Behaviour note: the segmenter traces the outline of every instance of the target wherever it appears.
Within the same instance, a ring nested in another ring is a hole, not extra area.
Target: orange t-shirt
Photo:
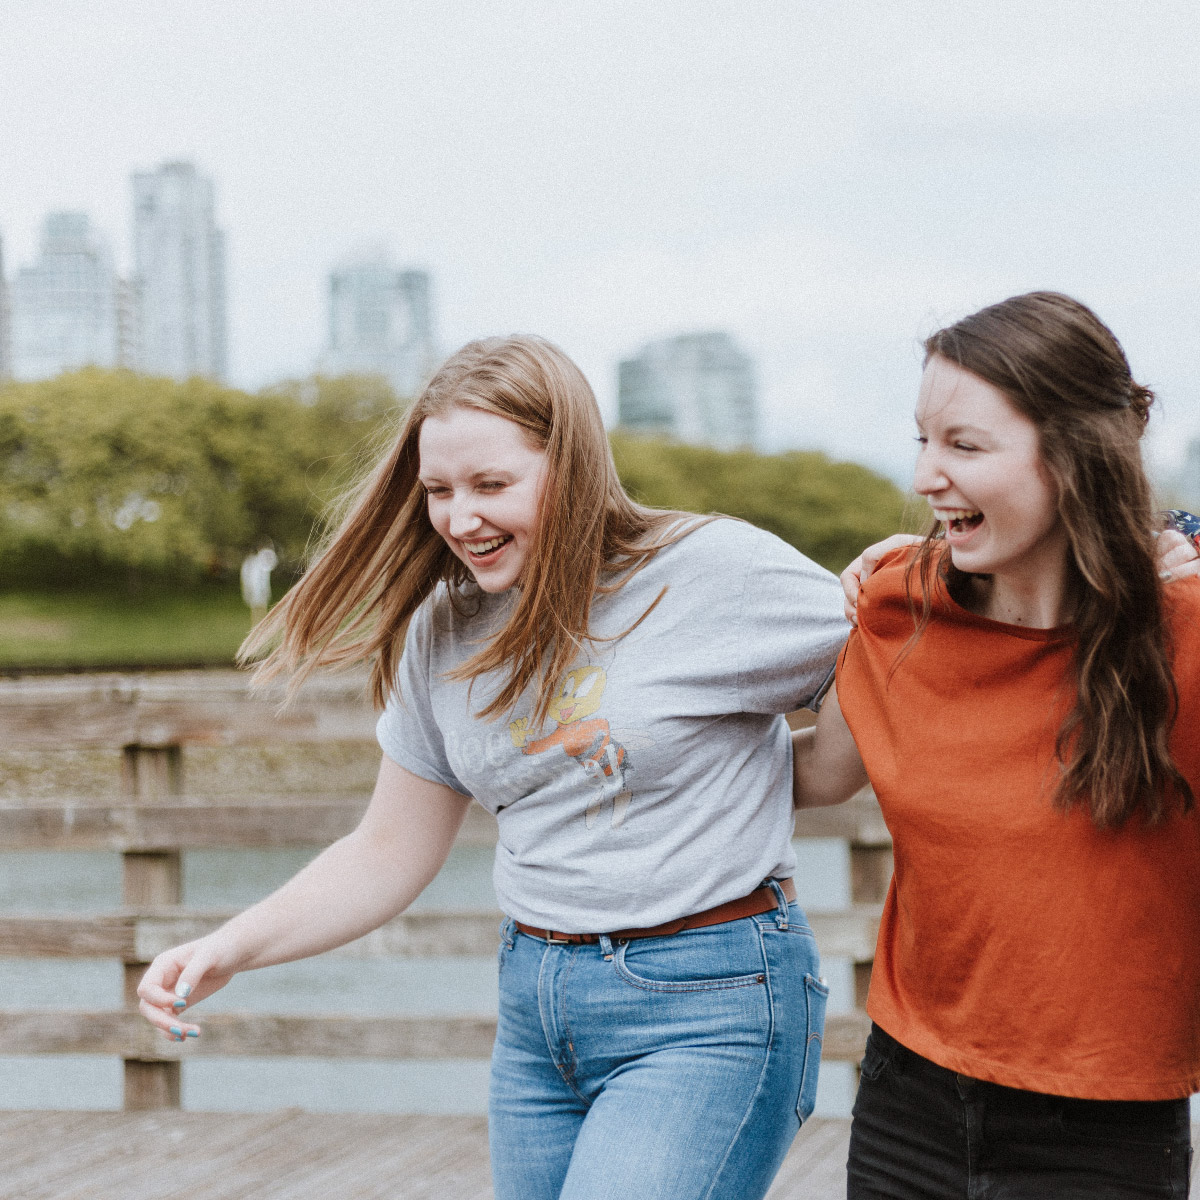
[[[1085,1098],[1145,1100],[1179,1098],[1200,1090],[1200,817],[1195,810],[1150,829],[1134,819],[1117,831],[1100,832],[1078,805],[1065,815],[1052,807],[1055,735],[1074,696],[1071,630],[1038,630],[991,621],[962,609],[939,582],[932,620],[907,657],[888,675],[914,628],[904,585],[904,551],[886,557],[859,595],[858,624],[838,663],[837,694],[894,840],[895,871],[884,909],[867,1008],[872,1018],[903,1045],[955,1072],[1017,1088]],[[1171,739],[1173,758],[1200,800],[1200,581],[1190,580],[1166,588],[1180,708]]]

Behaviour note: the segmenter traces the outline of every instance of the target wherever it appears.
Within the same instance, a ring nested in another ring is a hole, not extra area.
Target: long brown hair
[[[1164,605],[1152,542],[1153,502],[1138,446],[1155,396],[1132,379],[1128,361],[1117,339],[1089,308],[1065,295],[1038,291],[997,303],[931,335],[925,342],[926,360],[939,355],[995,386],[1038,428],[1042,459],[1057,491],[1058,515],[1069,537],[1068,589],[1074,601],[1076,699],[1058,732],[1056,748],[1061,770],[1053,801],[1062,810],[1085,803],[1097,827],[1116,828],[1137,812],[1150,822],[1161,820],[1178,801],[1188,810],[1194,802],[1191,789],[1171,758],[1167,741],[1178,709]],[[920,577],[922,600],[917,635],[929,620],[935,576],[940,572],[952,594],[961,594],[968,580],[943,553],[940,524],[934,523],[910,569]]]
[[[593,597],[620,588],[655,552],[693,528],[689,515],[650,509],[633,503],[619,482],[597,404],[585,376],[562,350],[541,338],[523,335],[470,342],[445,362],[404,417],[388,451],[335,508],[328,534],[307,572],[243,643],[238,657],[244,662],[268,651],[256,670],[256,682],[288,673],[294,687],[316,668],[371,660],[371,693],[380,708],[393,688],[407,621],[440,581],[448,582],[453,600],[462,604],[472,588],[471,574],[429,523],[419,472],[418,438],[424,419],[463,405],[516,422],[534,446],[547,452],[547,467],[537,530],[509,619],[494,637],[450,676],[471,679],[490,670],[508,668],[508,676],[496,699],[479,715],[491,717],[508,711],[531,682],[536,687],[535,724],[543,720],[555,685],[588,638]]]

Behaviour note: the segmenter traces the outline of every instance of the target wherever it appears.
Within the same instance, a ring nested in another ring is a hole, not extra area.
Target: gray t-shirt
[[[514,593],[470,595],[457,613],[443,584],[421,605],[410,624],[398,676],[399,687],[377,724],[382,751],[410,772],[473,797],[499,819],[493,884],[502,910],[526,924],[569,932],[601,932],[660,924],[744,895],[767,877],[793,875],[791,748],[784,712],[813,704],[830,676],[835,657],[848,632],[836,578],[775,536],[742,522],[719,518],[660,551],[616,593],[595,598],[591,618],[592,640],[560,682],[545,725],[530,729],[532,697],[525,695],[510,714],[488,722],[474,716],[501,690],[502,672],[477,677],[468,703],[468,682],[449,682],[443,675],[476,652],[509,614]],[[653,602],[665,586],[669,590],[645,620],[623,636]]]

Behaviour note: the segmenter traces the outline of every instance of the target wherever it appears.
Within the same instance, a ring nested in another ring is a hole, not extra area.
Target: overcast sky
[[[615,416],[616,362],[652,338],[695,329],[728,328],[757,360],[766,445],[815,447],[876,466],[903,481],[912,459],[912,416],[922,335],[976,307],[1033,287],[1064,290],[1093,305],[1123,341],[1136,373],[1165,401],[1151,447],[1155,463],[1170,469],[1200,425],[1200,8],[1194,0],[900,0],[694,0],[522,0],[513,4],[473,0],[13,0],[0,6],[0,227],[9,274],[33,258],[41,219],[49,209],[84,209],[110,238],[119,266],[129,266],[130,172],[170,159],[190,159],[217,180],[219,221],[228,233],[232,380],[249,388],[310,371],[325,339],[327,271],[363,246],[385,244],[397,262],[433,272],[438,338],[445,352],[477,335],[532,330],[556,340],[585,368],[608,418]]]

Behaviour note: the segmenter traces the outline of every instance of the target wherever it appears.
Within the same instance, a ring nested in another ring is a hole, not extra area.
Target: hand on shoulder
[[[857,625],[857,599],[860,588],[886,555],[903,547],[918,544],[923,540],[920,536],[907,534],[895,534],[868,547],[844,569],[840,577],[844,598],[844,609],[847,620],[853,625]]]

